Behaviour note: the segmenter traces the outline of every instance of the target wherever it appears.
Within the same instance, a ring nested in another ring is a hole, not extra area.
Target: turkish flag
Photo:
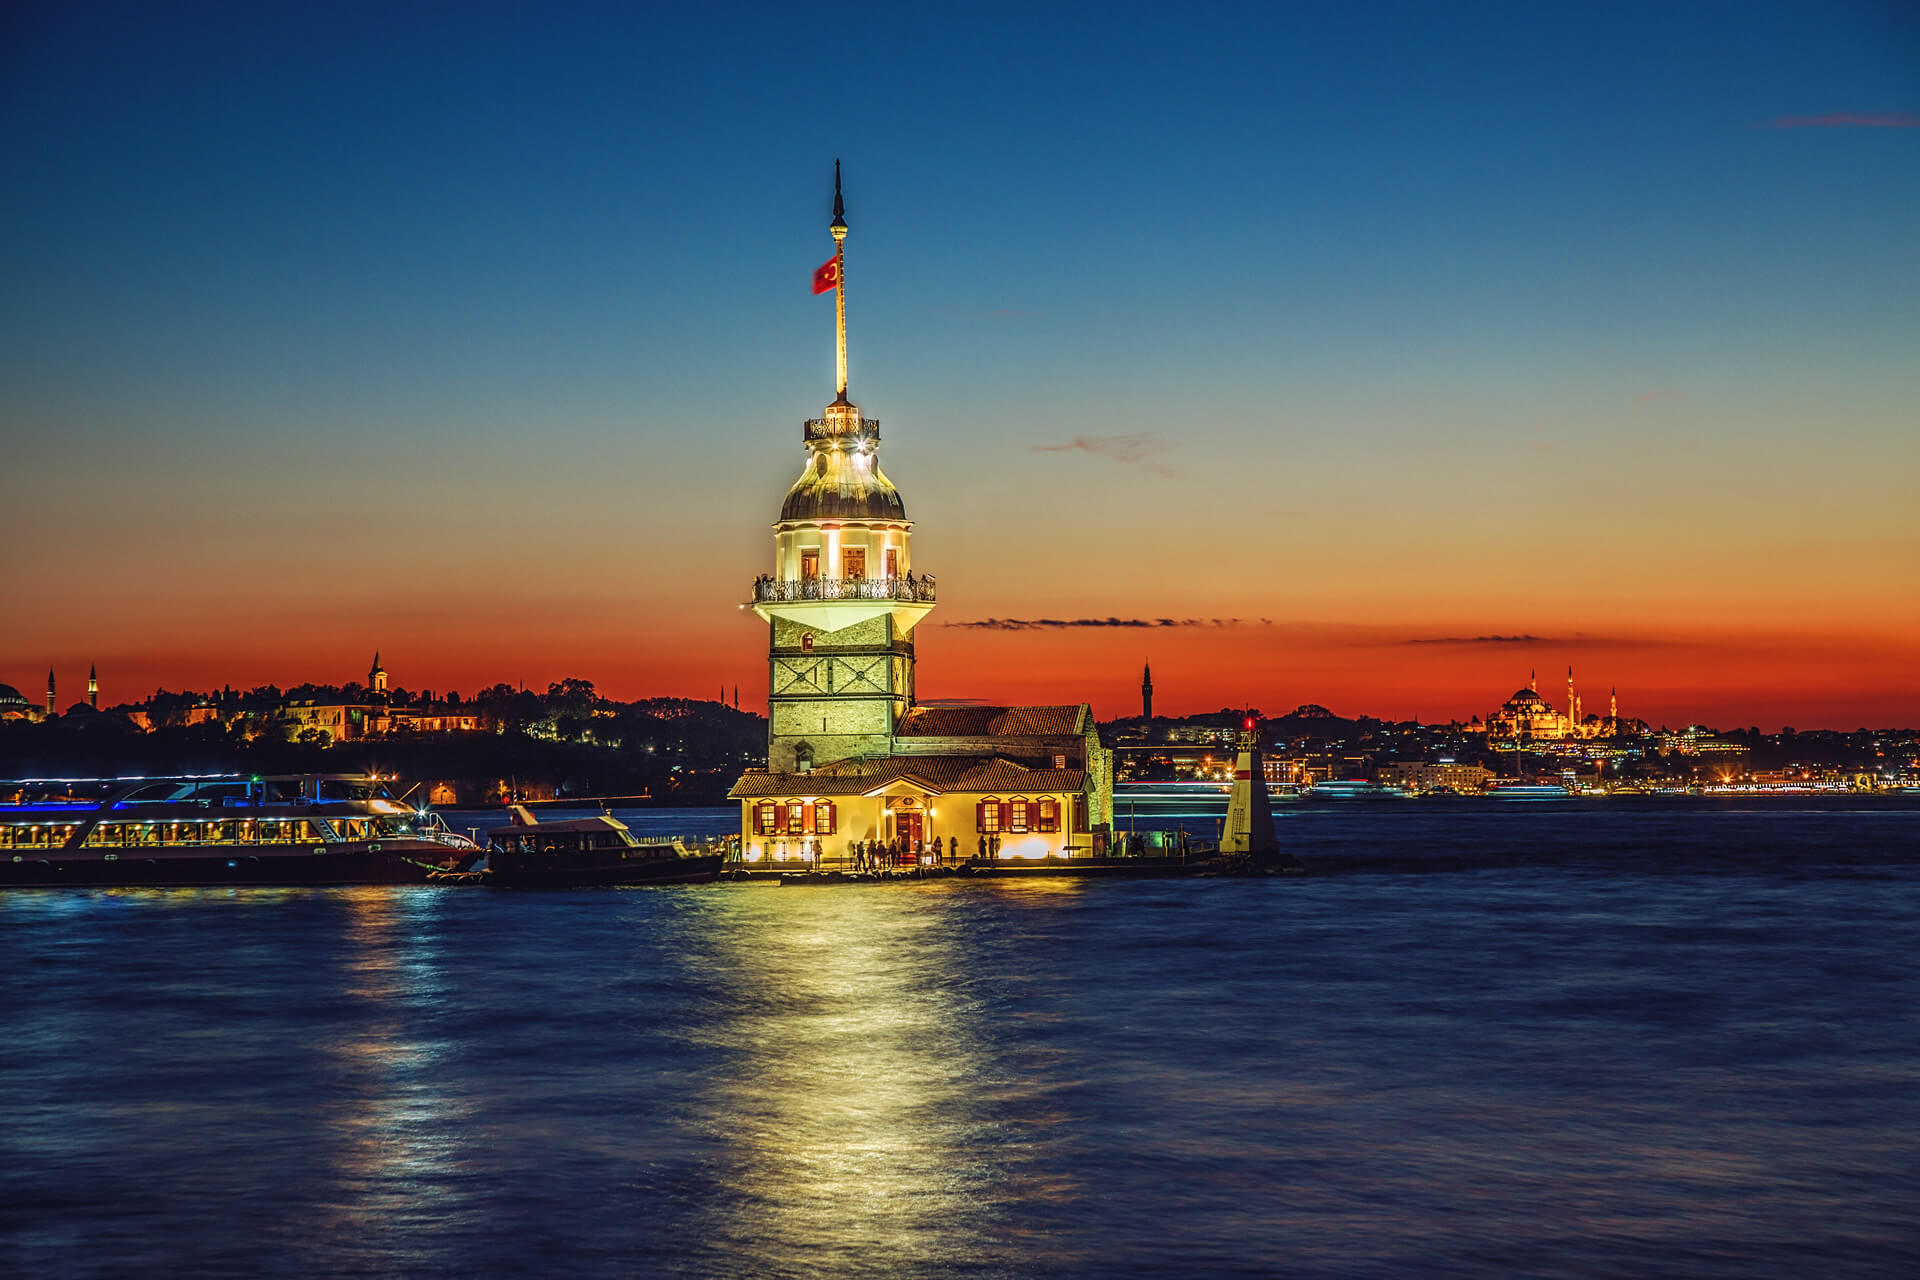
[[[834,290],[839,284],[838,258],[836,254],[836,259],[831,259],[816,270],[812,278],[812,292],[816,295]]]

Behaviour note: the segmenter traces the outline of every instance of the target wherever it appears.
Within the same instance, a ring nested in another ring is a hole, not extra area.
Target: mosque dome
[[[5,684],[0,684],[0,706],[25,705],[32,705],[15,687]]]

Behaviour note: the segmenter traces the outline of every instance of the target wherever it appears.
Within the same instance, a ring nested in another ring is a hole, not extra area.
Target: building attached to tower
[[[847,230],[836,165],[833,260],[815,275],[836,293],[836,398],[801,430],[806,460],[773,525],[773,571],[755,580],[751,608],[769,627],[769,767],[744,774],[730,795],[741,803],[743,847],[749,860],[845,855],[852,841],[975,851],[984,836],[1009,853],[1088,848],[1111,824],[1111,753],[1102,746],[1088,706],[928,708],[916,703],[914,631],[936,605],[935,579],[914,566],[906,504],[880,466],[880,428],[849,397],[847,388],[845,239]]]

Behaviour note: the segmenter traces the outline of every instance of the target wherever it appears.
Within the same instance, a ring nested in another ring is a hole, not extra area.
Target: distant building
[[[1583,714],[1583,705],[1570,665],[1567,677],[1567,705],[1564,711],[1556,708],[1537,692],[1537,680],[1530,675],[1529,685],[1515,693],[1482,723],[1477,717],[1463,727],[1469,732],[1485,732],[1490,739],[1549,741],[1588,740],[1646,733],[1644,722],[1619,717],[1617,688],[1611,692],[1609,714],[1605,717]]]
[[[11,685],[0,684],[0,720],[23,720],[37,722],[45,719],[45,713]]]
[[[394,704],[388,674],[377,651],[368,674],[368,696],[364,701],[331,703],[311,700],[283,703],[276,715],[295,726],[295,734],[315,729],[325,731],[332,741],[350,741],[402,732],[477,732],[481,726],[478,712],[442,703]]]
[[[1376,780],[1383,784],[1421,792],[1445,789],[1462,793],[1476,793],[1485,789],[1494,775],[1481,765],[1450,762],[1414,762],[1396,761],[1381,765]]]

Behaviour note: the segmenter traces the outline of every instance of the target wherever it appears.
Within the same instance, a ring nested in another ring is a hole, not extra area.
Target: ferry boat
[[[489,830],[486,883],[511,887],[572,887],[713,882],[725,857],[724,851],[693,852],[677,839],[638,839],[624,823],[608,814],[541,823],[524,805],[509,806],[511,825]]]
[[[1507,783],[1491,786],[1484,794],[1489,798],[1508,801],[1561,801],[1570,798],[1570,791],[1561,784]]]
[[[1316,781],[1304,791],[1305,798],[1318,801],[1372,801],[1405,799],[1407,793],[1402,789],[1363,779]]]
[[[476,842],[448,831],[438,815],[398,800],[379,777],[348,774],[305,774],[274,776],[225,775],[0,782],[0,888],[226,886],[308,886],[424,883],[437,875],[464,870],[483,853]]]

